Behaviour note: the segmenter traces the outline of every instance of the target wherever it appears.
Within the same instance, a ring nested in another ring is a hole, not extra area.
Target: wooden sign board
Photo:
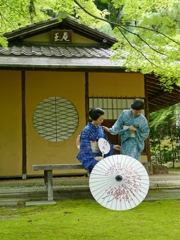
[[[71,43],[72,41],[72,30],[52,30],[52,43]]]

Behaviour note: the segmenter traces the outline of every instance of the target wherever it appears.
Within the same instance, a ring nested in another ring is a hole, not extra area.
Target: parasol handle
[[[122,181],[123,179],[124,178],[120,175],[118,175],[114,178],[118,181]]]

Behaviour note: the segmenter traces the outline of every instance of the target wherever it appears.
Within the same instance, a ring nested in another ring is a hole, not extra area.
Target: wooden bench
[[[32,165],[32,169],[35,171],[38,171],[43,170],[44,172],[44,181],[45,189],[47,190],[48,194],[48,201],[53,201],[53,170],[62,170],[79,169],[84,169],[83,165],[81,164],[41,164],[39,165]]]
[[[44,171],[44,180],[45,190],[48,192],[47,201],[26,202],[26,206],[38,205],[43,204],[56,204],[56,203],[53,198],[53,170],[68,170],[77,169],[81,169],[83,170],[84,168],[82,164],[41,164],[39,165],[32,165],[32,169],[35,171]],[[149,171],[148,168],[150,165],[150,163],[148,162],[142,162],[143,165],[146,169],[149,175]],[[87,174],[88,176],[88,173]]]

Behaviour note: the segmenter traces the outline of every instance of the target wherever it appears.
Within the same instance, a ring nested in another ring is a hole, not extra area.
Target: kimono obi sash
[[[135,137],[135,135],[134,131],[131,131],[130,136],[131,137]],[[128,126],[124,125],[123,124],[123,129],[128,129]]]
[[[91,145],[92,152],[97,153],[101,152],[100,151],[98,144],[98,141],[90,141],[90,145]]]

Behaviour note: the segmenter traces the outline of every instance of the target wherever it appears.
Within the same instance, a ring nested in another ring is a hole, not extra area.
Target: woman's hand
[[[99,161],[103,159],[103,157],[99,156],[93,158],[98,161]]]
[[[120,151],[121,147],[120,145],[114,145],[113,148],[118,151]]]
[[[107,132],[110,132],[110,129],[108,127],[104,126],[101,127]]]
[[[129,130],[134,131],[136,131],[136,128],[133,126],[129,126],[129,128],[128,126]]]

